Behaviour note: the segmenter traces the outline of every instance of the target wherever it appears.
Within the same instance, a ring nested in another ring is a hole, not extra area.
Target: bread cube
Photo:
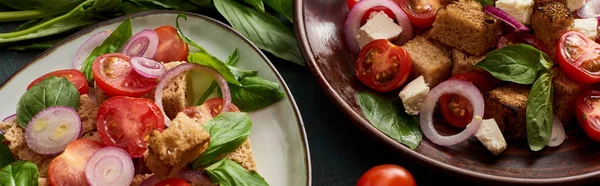
[[[420,76],[424,77],[425,81],[430,87],[434,87],[443,81],[449,78],[452,68],[452,63],[450,59],[443,50],[439,48],[431,42],[422,36],[418,36],[406,43],[403,47],[409,54],[412,60],[413,65],[410,73],[409,80],[415,79]]]
[[[589,88],[589,85],[581,84],[571,79],[563,72],[558,68],[560,67],[556,67],[551,70],[556,74],[553,78],[554,97],[553,104],[553,111],[554,115],[558,117],[561,121],[563,125],[569,125],[575,117],[575,111],[576,99],[578,94]]]
[[[494,118],[507,141],[521,140],[526,139],[527,134],[526,129],[526,106],[530,89],[528,86],[513,84],[509,84],[495,89],[486,94],[485,98],[485,111],[484,118],[487,119]]]

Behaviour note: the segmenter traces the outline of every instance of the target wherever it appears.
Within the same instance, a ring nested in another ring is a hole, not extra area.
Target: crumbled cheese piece
[[[530,20],[533,10],[534,0],[498,0],[495,4],[496,8],[500,9],[507,13],[516,19],[520,22],[526,25],[530,25]]]
[[[572,12],[577,10],[581,8],[585,5],[585,1],[587,0],[561,0],[561,4],[562,3]]]
[[[374,40],[381,39],[386,39],[391,40],[395,39],[399,36],[403,29],[398,25],[382,11],[375,14],[376,15],[371,14],[371,18],[367,22],[367,23],[360,28],[357,38],[359,45],[361,48],[365,45]]]
[[[418,115],[422,107],[423,102],[430,90],[427,83],[426,84],[422,75],[408,84],[403,88],[399,94],[403,104],[406,112],[410,115]]]
[[[507,144],[495,120],[493,119],[486,119],[481,122],[481,125],[475,135],[482,143],[485,147],[495,155],[499,154],[505,150],[507,146]]]
[[[574,22],[573,30],[578,31],[589,37],[590,39],[595,40],[598,38],[598,20],[595,18],[589,18],[587,19],[575,19]]]

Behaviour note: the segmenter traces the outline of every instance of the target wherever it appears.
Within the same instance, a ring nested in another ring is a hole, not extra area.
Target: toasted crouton
[[[163,106],[166,114],[169,118],[173,118],[177,116],[177,114],[188,106],[188,99],[186,95],[187,87],[186,74],[181,74],[171,80],[169,84],[164,88],[163,93]],[[183,64],[186,62],[172,62],[164,64],[167,69],[171,69],[181,64]]]
[[[527,86],[514,84],[510,84],[505,86],[497,88],[489,92],[485,97],[485,110],[491,112],[485,112],[484,117],[485,119],[494,118],[507,141],[512,141],[525,139],[527,134],[526,129],[526,106],[530,89],[531,88]]]
[[[208,147],[209,139],[209,133],[200,125],[183,113],[179,113],[175,119],[171,122],[170,127],[166,129],[161,133],[155,130],[150,135],[148,142],[148,147],[144,155],[144,159],[148,168],[154,172],[157,176],[166,177],[173,175],[183,168],[201,154]]]
[[[154,174],[136,174],[134,177],[134,178],[131,184],[129,185],[132,186],[137,186],[141,185],[142,182],[152,176]]]
[[[554,97],[553,110],[554,115],[561,121],[563,125],[567,125],[571,123],[570,121],[575,118],[575,111],[576,99],[578,94],[589,88],[589,85],[581,84],[571,79],[563,72],[557,66],[551,70],[555,73],[553,80]]]
[[[243,167],[249,171],[256,171],[256,163],[255,163],[253,154],[251,144],[249,139],[247,139],[242,145],[232,152],[226,154],[217,158],[217,159],[221,159],[225,158],[233,161],[238,163]]]
[[[535,36],[541,40],[549,51],[548,55],[552,58],[556,60],[556,45],[562,34],[564,32],[572,29],[574,22],[574,18],[568,9],[561,3],[554,1],[552,2],[543,4],[543,5],[534,9],[533,14],[531,18],[531,28],[533,29]]]
[[[477,56],[483,55],[490,49],[495,47],[502,34],[502,22],[499,20],[483,12],[482,7],[479,2],[472,0],[460,0],[457,2],[446,6],[446,8],[440,9],[437,14],[431,30],[429,36],[430,37],[444,44],[464,51],[469,54]]]
[[[4,131],[5,140],[9,142],[8,146],[11,152],[17,159],[22,160],[27,160],[32,162],[38,166],[39,172],[39,177],[47,177],[48,167],[51,161],[56,155],[44,155],[38,154],[29,148],[26,143],[24,133],[24,129],[19,126],[16,120],[8,122],[0,122],[0,130]]]
[[[94,102],[89,98],[87,94],[85,94],[80,96],[80,105],[77,111],[80,116],[81,121],[82,125],[82,129],[81,134],[85,134],[91,131],[96,130],[96,120],[98,108]]]
[[[410,79],[414,79],[420,76],[423,76],[426,82],[432,87],[436,86],[443,81],[449,78],[451,71],[452,67],[452,63],[449,57],[445,52],[426,39],[426,37],[418,36],[406,43],[403,47],[409,54],[412,60],[413,65],[411,70]]]
[[[485,72],[485,70],[478,68],[474,66],[485,58],[485,56],[471,56],[457,49],[453,49],[452,54],[452,59],[453,63],[452,74],[453,75],[461,73],[465,73],[474,71],[477,72]]]

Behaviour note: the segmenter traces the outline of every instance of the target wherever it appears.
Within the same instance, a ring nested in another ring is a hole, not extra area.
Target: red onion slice
[[[587,18],[595,18],[600,17],[600,1],[596,0],[587,0],[584,6],[577,11],[577,15],[582,18],[584,19]]]
[[[165,120],[165,125],[168,126],[170,125],[170,119],[165,113],[162,101],[163,90],[167,85],[173,78],[190,70],[195,70],[200,72],[204,72],[209,74],[213,77],[220,87],[222,93],[222,97],[224,101],[223,107],[224,109],[220,112],[225,112],[229,109],[231,102],[231,97],[229,87],[224,77],[217,71],[209,67],[196,64],[184,63],[166,72],[166,73],[160,80],[155,90],[155,97],[154,97],[156,105],[160,108],[164,116]]]
[[[133,67],[134,70],[140,75],[146,78],[159,78],[165,74],[167,70],[163,64],[147,58],[141,57],[132,57],[131,59],[131,63]]]
[[[502,10],[489,5],[486,5],[484,8],[486,13],[487,13],[498,19],[499,19],[511,26],[511,27],[515,28],[515,32],[522,32],[529,31],[530,29],[519,21],[507,13],[503,11]]]
[[[76,54],[73,60],[73,68],[79,70],[81,70],[82,64],[87,58],[94,49],[102,44],[106,38],[110,35],[111,31],[110,30],[106,30],[106,31],[99,32],[93,35],[81,45]]]
[[[25,130],[25,140],[30,149],[39,154],[56,154],[62,152],[69,143],[77,139],[80,135],[82,126],[79,114],[73,108],[64,106],[57,106],[53,107],[50,107],[43,110],[36,114],[28,124]]]
[[[205,175],[200,171],[194,170],[188,170],[184,169],[177,173],[174,177],[183,179],[189,182],[193,185],[206,186],[211,186],[215,185],[211,182],[210,178]],[[158,182],[165,180],[155,175],[153,175],[145,180],[139,185],[142,186],[155,186]]]
[[[115,186],[127,186],[131,184],[134,177],[135,171],[132,159],[127,152],[120,148],[113,146],[105,147],[97,151],[90,157],[85,166],[85,175],[88,183],[93,186],[102,186],[106,185]]]
[[[131,37],[121,48],[120,53],[124,54],[131,57],[144,57],[150,59],[154,58],[158,48],[158,38],[157,34],[154,30],[150,29],[144,29]]]
[[[461,142],[467,139],[471,136],[476,133],[480,126],[484,112],[484,100],[479,90],[473,85],[465,81],[459,80],[453,80],[451,79],[440,84],[431,90],[425,99],[421,110],[420,119],[420,125],[424,134],[428,139],[437,144],[443,146],[450,146]],[[436,131],[433,125],[433,116],[437,103],[441,96],[446,94],[456,94],[465,97],[471,104],[473,108],[473,117],[471,121],[463,131],[457,134],[450,136],[442,136]]]
[[[348,15],[346,19],[344,29],[346,41],[351,51],[358,55],[360,48],[357,39],[358,34],[361,26],[361,21],[363,16],[370,8],[378,6],[382,6],[386,7],[392,11],[396,17],[396,21],[402,29],[402,31],[395,44],[401,45],[408,41],[412,38],[413,34],[412,30],[412,26],[407,16],[400,8],[397,4],[390,0],[360,0],[352,9]]]
[[[561,145],[564,141],[566,137],[566,136],[563,125],[562,124],[560,120],[555,116],[553,116],[553,120],[552,133],[550,140],[547,145],[547,146],[551,147],[555,147]]]
[[[12,121],[16,119],[16,114],[11,114],[13,115],[8,116],[1,121],[3,122],[8,122]]]

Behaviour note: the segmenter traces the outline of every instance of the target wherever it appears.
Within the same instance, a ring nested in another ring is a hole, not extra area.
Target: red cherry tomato
[[[366,24],[369,19],[371,14],[383,11],[387,16],[393,20],[396,20],[396,17],[392,10],[384,6],[375,6],[366,11],[361,20],[361,25],[362,25]]]
[[[473,113],[473,109],[471,103],[465,98],[461,96],[453,94],[444,95],[440,98],[439,107],[446,121],[453,125],[457,127],[464,128],[471,122]],[[463,73],[454,75],[449,79],[453,79],[462,80],[468,82],[474,85],[482,92],[487,92],[492,90],[497,82],[495,79],[491,80],[484,75],[479,73],[473,72]]]
[[[153,89],[157,85],[157,80],[143,77],[133,70],[133,68],[130,62],[130,58],[126,55],[114,53],[115,54],[107,54],[97,57],[93,63],[92,70],[96,84],[105,94],[112,96],[129,96],[136,97],[144,95]]]
[[[358,181],[357,186],[416,186],[416,182],[411,173],[402,167],[397,165],[385,164],[386,165],[381,165],[373,167],[362,175]]]
[[[187,61],[187,56],[189,51],[188,46],[179,36],[176,29],[171,26],[162,26],[155,29],[159,41],[158,45],[158,49],[154,57],[154,60],[160,62],[186,61]]]
[[[358,78],[362,83],[375,90],[382,92],[388,92],[398,88],[403,84],[404,84],[411,71],[412,63],[409,53],[401,47],[395,45],[384,39],[379,39],[371,42],[364,46],[361,50],[355,65],[355,72]]]
[[[202,104],[205,105],[210,111],[212,116],[214,117],[220,113],[223,108],[223,101],[225,101],[221,98],[214,98],[209,100]],[[237,106],[232,103],[229,106],[228,112],[240,112],[240,110]]]
[[[562,35],[557,45],[558,61],[561,69],[571,78],[581,83],[595,83],[600,82],[600,44],[596,43],[580,32],[574,31],[569,31]]]
[[[90,157],[97,151],[105,146],[105,145],[95,141],[83,138],[74,141],[70,143],[62,154],[53,159],[50,163],[48,169],[48,180],[50,185],[57,186],[88,186],[85,175],[85,166]]]
[[[594,90],[588,90],[582,94],[577,98],[576,107],[576,115],[579,123],[581,127],[590,138],[600,143],[600,91]]]
[[[97,115],[97,130],[102,141],[109,146],[117,146],[127,151],[133,158],[142,157],[146,148],[146,144],[145,140],[152,131],[156,129],[162,132],[165,126],[164,121],[164,117],[158,106],[155,105],[153,101],[143,98],[135,98],[120,96],[115,96],[107,100],[100,105]]]
[[[347,0],[347,3],[349,10],[353,10],[352,9],[354,6],[355,5],[361,0]]]
[[[164,180],[156,184],[155,186],[190,186],[190,184],[186,181],[180,178],[171,178]]]
[[[548,50],[542,41],[540,40],[536,37],[528,33],[523,32],[515,33],[514,32],[503,36],[500,38],[498,43],[497,48],[502,48],[509,45],[518,44],[528,44],[538,49],[547,54],[548,54]]]
[[[423,28],[427,28],[431,27],[436,17],[437,12],[442,6],[439,0],[395,0],[400,7],[407,15],[412,25],[418,27]]]
[[[40,77],[31,82],[28,86],[27,89],[28,90],[32,87],[40,82],[45,79],[52,76],[61,77],[63,77],[70,81],[77,89],[81,95],[89,93],[88,92],[88,86],[86,78],[84,74],[77,70],[71,69],[67,70],[60,70],[51,72]]]

